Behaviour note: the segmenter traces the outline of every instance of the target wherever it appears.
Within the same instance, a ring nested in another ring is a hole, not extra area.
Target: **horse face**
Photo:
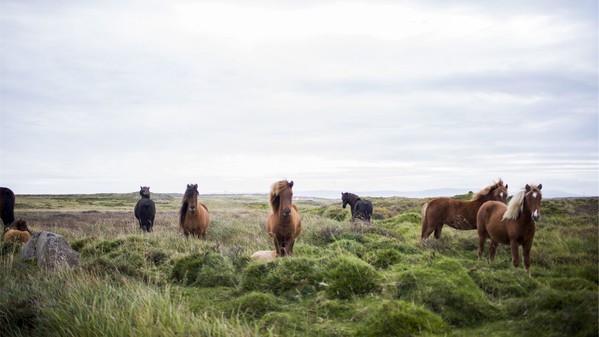
[[[540,209],[542,197],[541,190],[543,184],[539,184],[537,188],[526,185],[526,193],[526,204],[528,209],[531,213],[532,219],[536,222],[540,217]]]
[[[342,207],[345,208],[346,208],[347,205],[349,201],[348,194],[346,193],[341,193],[342,197]]]
[[[197,200],[199,192],[198,192],[197,188],[198,184],[187,184],[187,189],[184,196],[184,200],[187,202],[188,206],[188,210],[191,212],[195,212],[197,207]]]
[[[140,186],[140,192],[139,192],[142,197],[150,198],[150,187],[142,186]]]
[[[290,182],[287,188],[280,192],[280,211],[281,209],[283,217],[287,217],[291,214],[292,200],[292,194],[293,196],[292,190],[293,182]]]
[[[499,201],[505,203],[507,203],[508,193],[507,189],[508,185],[506,184],[507,185],[496,188],[494,192],[493,191],[493,196],[494,200]]]

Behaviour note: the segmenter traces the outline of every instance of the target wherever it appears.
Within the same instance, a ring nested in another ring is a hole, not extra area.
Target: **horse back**
[[[509,243],[509,237],[508,233],[509,221],[503,221],[502,218],[507,208],[504,203],[497,201],[486,201],[479,209],[477,213],[477,224],[479,233],[487,233],[495,241],[502,243]]]

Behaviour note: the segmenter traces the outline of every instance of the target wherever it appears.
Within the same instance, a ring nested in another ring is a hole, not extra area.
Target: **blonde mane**
[[[276,182],[272,185],[269,199],[271,208],[273,212],[276,212],[278,207],[279,200],[278,199],[281,192],[289,186],[289,182],[286,180],[283,180]]]
[[[520,214],[523,210],[524,199],[527,193],[525,187],[522,190],[512,197],[507,206],[507,208],[501,220],[513,220],[517,219]],[[529,193],[535,191],[539,191],[538,184],[529,184],[530,188]]]
[[[504,184],[501,178],[498,181],[493,184],[486,187],[480,191],[474,194],[472,198],[471,197],[471,201],[476,201],[488,195],[495,189],[504,186]]]

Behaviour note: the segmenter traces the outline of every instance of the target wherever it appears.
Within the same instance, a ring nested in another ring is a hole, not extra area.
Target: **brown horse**
[[[202,203],[198,201],[198,197],[199,193],[197,184],[188,184],[184,194],[180,211],[180,219],[179,223],[186,238],[190,235],[203,239],[205,238],[207,228],[210,221],[210,218],[207,207]]]
[[[281,256],[293,255],[293,247],[296,239],[301,232],[301,219],[296,206],[292,202],[293,191],[292,193],[293,181],[289,182],[285,180],[273,183],[270,194],[270,205],[273,213],[268,215],[266,225],[267,232],[273,239],[276,255]]]
[[[25,220],[19,219],[4,228],[4,231],[2,236],[3,240],[7,241],[11,241],[21,243],[27,242],[32,235],[31,231],[28,228]]]
[[[520,262],[519,251],[519,246],[522,245],[523,251],[525,268],[530,276],[530,253],[536,229],[536,223],[535,221],[539,219],[542,196],[541,192],[542,184],[537,185],[527,184],[524,189],[513,197],[507,206],[502,203],[494,201],[490,201],[484,204],[479,210],[477,214],[478,232],[479,239],[478,254],[479,259],[482,258],[484,247],[487,237],[491,238],[490,253],[490,258],[492,261],[495,257],[498,244],[509,244],[511,247],[513,266],[517,268]]]
[[[433,232],[436,239],[440,238],[442,228],[444,224],[459,230],[473,230],[477,228],[476,221],[476,215],[478,210],[486,201],[493,200],[500,201],[505,203],[508,195],[508,184],[504,186],[503,182],[500,178],[499,181],[493,184],[488,186],[474,195],[470,201],[462,201],[443,197],[435,198],[423,205],[421,221],[422,228],[421,235],[422,239],[427,239]]]

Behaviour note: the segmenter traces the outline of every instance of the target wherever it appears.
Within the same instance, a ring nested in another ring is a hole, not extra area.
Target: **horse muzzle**
[[[540,212],[539,214],[538,210],[535,210],[532,214],[532,216],[533,220],[537,221],[540,217]]]
[[[189,208],[190,213],[191,212],[195,212],[196,208],[197,207],[192,206],[190,207]]]
[[[289,208],[285,208],[287,209],[284,209],[282,213],[284,217],[288,217],[291,213],[291,209]]]

